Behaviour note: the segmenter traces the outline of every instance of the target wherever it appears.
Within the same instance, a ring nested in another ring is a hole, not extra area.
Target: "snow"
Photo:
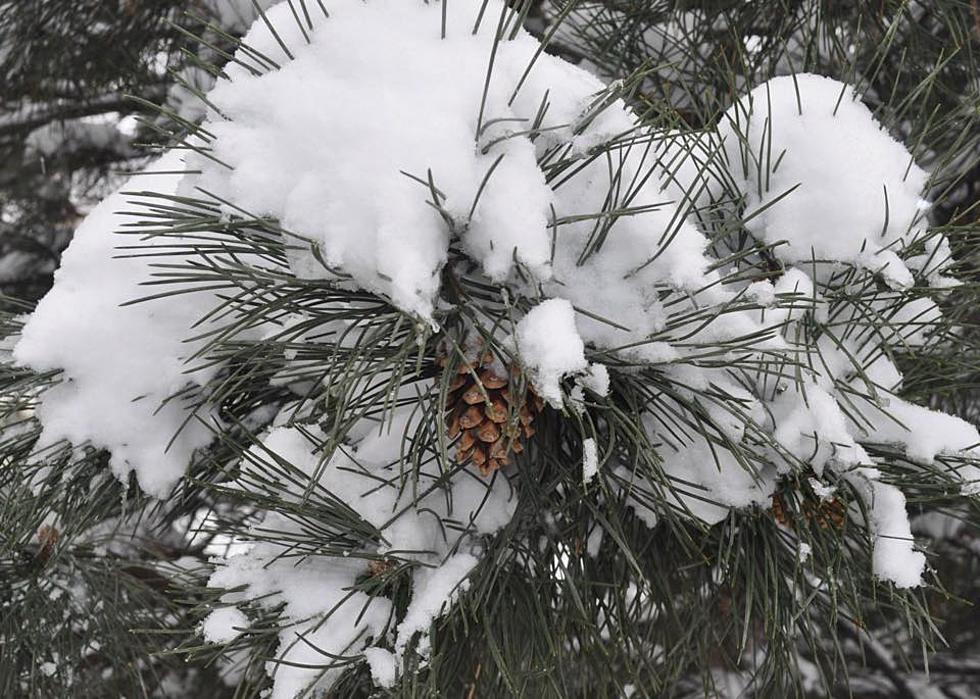
[[[598,396],[603,397],[608,396],[610,389],[610,378],[608,368],[604,365],[592,363],[588,368],[584,374],[576,377],[576,384],[584,389],[590,390]]]
[[[467,585],[465,578],[480,560],[472,551],[481,537],[492,534],[511,521],[517,502],[503,477],[488,482],[469,469],[443,484],[439,471],[418,473],[417,490],[400,486],[402,442],[418,428],[419,415],[411,402],[381,422],[365,417],[348,431],[349,444],[326,454],[321,451],[327,437],[316,427],[274,426],[247,454],[239,482],[243,489],[268,470],[268,463],[285,461],[295,466],[297,481],[280,484],[282,496],[299,502],[304,496],[305,479],[317,479],[317,493],[348,508],[379,530],[384,541],[363,551],[371,555],[384,554],[416,565],[411,572],[412,597],[404,617],[394,631],[393,653],[381,646],[392,612],[389,600],[349,591],[359,577],[368,571],[364,558],[305,557],[299,561],[282,555],[289,542],[256,541],[246,553],[223,560],[209,584],[219,588],[247,587],[243,593],[225,593],[224,603],[253,599],[272,608],[284,601],[286,617],[298,624],[281,631],[278,657],[284,661],[317,665],[318,652],[308,644],[296,641],[298,632],[322,651],[349,656],[363,654],[380,686],[393,684],[406,652],[428,654],[430,624],[448,609]],[[302,668],[269,662],[274,681],[273,698],[287,698],[307,686],[328,687],[341,671],[322,672],[319,667]],[[301,525],[286,516],[269,512],[262,523],[264,529],[304,536]],[[449,518],[466,526],[448,529],[441,524]],[[437,456],[426,452],[421,459],[425,464]],[[434,382],[419,390],[437,390]],[[403,397],[416,395],[406,388]]]
[[[404,652],[408,643],[416,633],[427,632],[434,619],[463,592],[469,587],[466,578],[478,563],[478,559],[469,553],[459,553],[452,556],[436,568],[424,568],[415,573],[413,584],[413,596],[403,619],[397,629],[396,651],[400,654]],[[428,639],[424,634],[419,643],[418,652],[424,656],[428,655]]]
[[[668,494],[668,499],[672,505],[709,524],[715,524],[725,519],[733,508],[767,503],[775,485],[774,474],[755,474],[730,450],[695,435],[689,443],[666,451],[663,468],[668,477],[674,479],[674,490]]]
[[[393,686],[397,677],[397,660],[395,655],[386,649],[376,647],[364,649],[363,654],[369,666],[372,677],[376,685],[382,688],[389,688]]]
[[[746,289],[746,296],[760,305],[764,307],[772,307],[776,302],[776,291],[775,287],[771,282],[763,280],[751,283]]]
[[[57,672],[57,666],[54,662],[48,661],[39,665],[39,668],[42,673],[43,674],[48,677],[54,676]]]
[[[575,373],[584,372],[588,367],[583,339],[579,336],[576,326],[574,308],[566,299],[548,299],[533,308],[517,323],[515,335],[516,349],[523,365],[529,370],[532,383],[538,394],[554,407],[561,407],[563,401],[561,385],[562,378]]]
[[[868,462],[868,457],[849,432],[846,416],[840,409],[835,397],[814,383],[790,388],[773,402],[773,412],[776,425],[774,437],[782,446],[801,459],[809,461],[817,475],[821,475],[826,464],[831,459],[845,467]],[[819,441],[814,441],[814,435],[819,436]]]
[[[847,262],[882,274],[889,284],[899,289],[912,286],[912,274],[895,253],[920,232],[928,205],[922,198],[928,175],[913,162],[907,150],[882,129],[851,87],[829,78],[805,74],[773,78],[737,101],[726,113],[719,127],[730,169],[746,200],[746,214],[759,213],[746,223],[750,232],[768,243],[787,242],[773,250],[785,262],[804,262],[811,259]],[[761,210],[785,194],[777,204]]]
[[[704,254],[708,239],[685,216],[692,202],[679,206],[678,196],[667,181],[668,175],[652,141],[658,137],[649,135],[613,148],[608,159],[598,157],[580,166],[574,177],[564,179],[557,188],[556,246],[553,264],[553,278],[543,286],[549,294],[567,299],[580,311],[578,321],[582,339],[598,347],[627,350],[631,356],[642,362],[662,361],[670,355],[670,348],[649,341],[650,336],[664,329],[668,316],[660,302],[660,291],[670,287],[689,294],[711,286],[719,274],[707,271],[712,261]],[[701,296],[705,303],[719,302],[725,294],[709,288]],[[613,210],[631,213],[612,215]]]
[[[583,441],[582,451],[583,449],[583,482],[588,483],[592,481],[597,475],[599,470],[599,462],[596,439],[592,438],[588,438]]]
[[[603,84],[587,73],[547,54],[538,56],[526,81],[516,89],[538,43],[523,31],[496,46],[485,102],[483,96],[494,22],[486,20],[475,33],[471,30],[482,3],[469,0],[447,7],[446,39],[441,39],[441,6],[382,1],[334,7],[328,20],[317,16],[310,46],[304,43],[286,6],[271,8],[269,17],[296,58],[289,61],[261,21],[245,37],[254,48],[285,63],[281,70],[254,75],[240,65],[228,66],[229,81],[219,83],[209,96],[223,116],[212,114],[205,127],[214,134],[213,155],[233,170],[202,156],[190,156],[202,176],[185,180],[185,193],[201,186],[257,214],[271,215],[311,247],[294,253],[291,268],[299,276],[340,280],[387,296],[398,306],[431,323],[441,268],[448,262],[448,247],[455,240],[493,281],[519,284],[516,276],[544,283],[547,295],[564,298],[583,311],[577,319],[582,340],[611,348],[637,342],[631,352],[649,361],[667,356],[667,348],[646,339],[665,325],[657,288],[665,283],[691,292],[718,280],[704,252],[708,241],[685,215],[695,199],[680,177],[697,176],[700,159],[684,157],[685,138],[635,132],[635,117],[619,99],[597,115],[587,111]],[[548,182],[536,159],[554,151],[581,161],[573,175]],[[584,158],[591,147],[619,139],[608,158]],[[544,104],[548,107],[533,140],[527,131]],[[486,18],[500,15],[505,7],[497,0],[486,5]],[[398,81],[386,78],[392,59],[403,66]],[[725,295],[707,293],[709,303]]]
[[[210,443],[210,432],[193,420],[184,426],[188,413],[180,401],[163,402],[189,384],[206,382],[214,370],[189,375],[183,359],[194,351],[195,343],[185,343],[194,322],[210,308],[213,296],[202,293],[184,294],[178,302],[162,300],[126,306],[120,305],[149,294],[140,284],[150,278],[152,270],[145,258],[114,259],[117,246],[137,243],[136,237],[114,235],[132,220],[119,212],[128,208],[126,191],[153,191],[163,194],[176,192],[179,175],[143,175],[132,178],[121,190],[104,200],[80,225],[56,272],[54,288],[43,298],[25,326],[13,353],[16,361],[37,371],[62,370],[62,382],[44,392],[38,411],[44,429],[40,446],[67,440],[76,445],[90,444],[111,450],[111,471],[122,480],[133,470],[144,492],[163,498],[185,470],[195,449]],[[182,156],[175,150],[148,166],[149,171],[182,170]],[[139,241],[140,245],[153,246],[153,241]]]
[[[224,607],[212,611],[202,624],[202,636],[210,643],[229,643],[239,636],[243,630],[249,626],[247,617],[235,607]]]
[[[812,547],[808,544],[804,542],[799,542],[799,559],[801,562],[805,562],[809,559],[812,554]]]
[[[808,482],[815,495],[823,501],[833,498],[837,488],[823,483],[814,478],[809,478]]]
[[[957,470],[958,477],[962,482],[962,492],[966,495],[980,495],[980,466],[975,464],[980,454],[980,434],[975,426],[955,416],[909,403],[895,396],[889,396],[886,407],[870,406],[865,412],[865,422],[856,428],[866,433],[868,441],[902,446],[909,459],[931,466],[940,456],[965,456],[971,462],[962,464]]]
[[[321,251],[326,269],[308,249],[294,254],[292,269],[302,277],[334,278],[333,270],[350,275],[356,285],[388,296],[397,306],[429,320],[450,241],[456,238],[493,281],[505,281],[518,265],[540,279],[549,278],[550,207],[555,197],[536,162],[536,150],[555,140],[569,140],[580,152],[602,139],[605,131],[631,125],[620,106],[621,120],[609,123],[608,110],[578,135],[572,131],[602,82],[556,57],[539,55],[527,81],[511,101],[516,85],[539,46],[525,31],[497,46],[485,103],[483,91],[492,39],[503,4],[496,0],[488,4],[485,22],[472,31],[481,4],[470,0],[447,5],[446,39],[440,40],[442,12],[440,4],[379,0],[369,3],[337,3],[326,20],[317,14],[311,44],[306,46],[285,2],[266,14],[296,58],[288,61],[263,22],[256,22],[244,40],[284,66],[256,77],[235,63],[226,68],[230,81],[220,82],[208,97],[228,120],[213,115],[204,126],[215,135],[213,156],[234,168],[231,172],[209,159],[193,155],[190,162],[204,174],[185,183],[185,192],[197,185],[259,214],[270,215]],[[547,94],[549,105],[536,142],[525,135]],[[393,62],[399,64],[398,80],[389,79]]]
[[[976,427],[957,417],[909,403],[892,396],[886,408],[871,412],[872,425],[871,436],[878,442],[903,444],[910,458],[929,464],[939,455],[960,453],[980,447],[980,436]]]
[[[304,558],[301,566],[280,558],[282,549],[269,544],[257,544],[250,552],[226,560],[209,582],[211,586],[228,588],[246,586],[247,594],[273,606],[283,603],[283,613],[292,624],[285,624],[279,632],[280,644],[277,657],[286,663],[296,663],[307,667],[293,666],[270,660],[266,669],[274,682],[270,699],[292,699],[318,679],[327,685],[340,674],[340,670],[314,669],[323,665],[322,651],[336,655],[350,655],[358,640],[371,635],[378,636],[391,617],[391,606],[388,600],[349,590],[364,567],[360,561],[315,556]],[[290,526],[287,518],[274,516],[266,520],[267,525]],[[243,593],[225,593],[222,601],[232,603],[244,598]]]
[[[179,72],[180,82],[174,82],[168,88],[166,103],[168,110],[188,123],[200,123],[206,115],[206,107],[200,99],[199,94],[205,94],[213,87],[215,78],[204,69],[194,65],[185,65]]]
[[[926,563],[925,555],[914,549],[914,540],[905,506],[905,497],[897,487],[869,479],[863,484],[862,493],[870,509],[871,523],[875,536],[873,552],[873,570],[876,575],[892,582],[899,588],[908,588],[920,586]]]

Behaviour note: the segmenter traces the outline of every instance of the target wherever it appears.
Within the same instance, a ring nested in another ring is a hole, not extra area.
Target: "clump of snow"
[[[257,541],[246,553],[227,559],[211,579],[211,586],[227,588],[246,586],[246,592],[225,594],[225,603],[254,598],[271,607],[285,602],[284,615],[299,625],[308,643],[297,642],[296,626],[283,627],[277,657],[289,663],[310,663],[309,669],[270,662],[270,674],[274,679],[273,698],[287,698],[309,686],[328,687],[342,670],[321,671],[317,648],[335,654],[355,655],[363,652],[380,686],[393,684],[408,649],[425,656],[429,651],[428,633],[433,620],[449,609],[467,584],[465,579],[480,560],[467,550],[482,536],[491,535],[509,522],[517,504],[504,478],[486,481],[469,468],[447,482],[426,469],[418,474],[417,493],[400,486],[402,442],[418,428],[419,415],[410,402],[380,423],[368,417],[357,422],[348,433],[350,443],[328,455],[321,452],[325,435],[316,427],[275,427],[246,454],[240,479],[242,488],[268,471],[269,461],[287,461],[308,479],[316,479],[318,493],[328,493],[330,502],[340,502],[380,532],[383,542],[364,551],[416,564],[411,573],[412,597],[405,615],[394,631],[394,653],[366,644],[369,636],[380,644],[383,630],[392,622],[392,607],[387,599],[349,592],[359,576],[368,572],[364,558],[305,557],[298,562],[282,555],[285,544]],[[285,515],[269,512],[262,527],[302,535],[302,526]],[[281,485],[283,497],[299,502],[304,496],[303,480]],[[448,518],[466,526],[449,529],[441,525]],[[436,458],[435,453],[425,453],[423,463]],[[417,395],[407,388],[402,398]]]
[[[206,115],[206,106],[200,99],[200,94],[206,94],[214,85],[215,77],[199,66],[193,65],[186,65],[179,72],[180,82],[175,82],[169,86],[166,99],[166,105],[169,111],[188,123],[200,123]]]
[[[805,562],[809,559],[812,554],[812,547],[805,542],[799,542],[799,559],[801,562]]]
[[[121,213],[128,208],[126,191],[153,191],[163,195],[176,193],[180,175],[143,175],[132,178],[120,191],[104,200],[80,225],[56,272],[54,288],[43,298],[25,326],[14,352],[15,361],[38,371],[61,370],[63,381],[44,392],[37,412],[43,424],[42,446],[66,440],[76,445],[90,444],[110,450],[112,471],[122,480],[133,470],[145,492],[163,498],[185,470],[194,450],[210,442],[210,432],[195,421],[187,422],[187,408],[179,401],[164,402],[189,384],[206,382],[216,368],[190,375],[183,360],[195,351],[197,344],[183,342],[193,334],[192,325],[211,308],[215,298],[209,293],[186,293],[173,300],[162,300],[127,306],[123,304],[149,294],[141,285],[153,272],[146,258],[116,258],[116,246],[138,243],[150,249],[155,242],[115,234],[132,220]],[[180,152],[174,150],[149,166],[150,171],[178,171],[184,168]]]
[[[664,469],[667,475],[676,479],[673,492],[668,493],[671,504],[709,524],[715,524],[725,519],[733,508],[767,503],[775,485],[774,473],[753,473],[749,464],[741,463],[738,456],[732,451],[710,443],[702,437],[693,436],[690,443],[666,451]]]
[[[208,642],[221,644],[230,642],[237,638],[248,625],[248,619],[237,607],[222,607],[211,612],[202,624],[201,634]]]
[[[597,476],[599,469],[598,447],[595,438],[588,438],[583,441],[582,449],[583,451],[583,482],[589,483]]]
[[[836,492],[836,487],[822,483],[814,478],[810,478],[808,481],[815,495],[821,500],[825,501],[832,498]]]
[[[53,662],[47,661],[39,665],[39,669],[45,676],[49,677],[54,676],[57,672],[57,665]]]
[[[966,495],[980,494],[980,467],[975,463],[980,456],[980,434],[975,426],[958,417],[909,403],[895,396],[890,396],[886,406],[870,405],[865,412],[865,422],[855,426],[870,442],[901,445],[910,459],[926,464],[931,464],[941,455],[954,455],[965,456],[969,461],[958,468],[958,476],[962,483],[962,492]]]
[[[404,309],[427,319],[431,314],[450,240],[456,236],[493,281],[504,282],[518,264],[543,280],[550,276],[550,207],[555,197],[535,159],[544,143],[567,139],[582,151],[603,139],[601,134],[631,126],[621,103],[607,110],[581,133],[572,132],[602,84],[598,79],[549,54],[537,56],[539,42],[522,30],[496,47],[491,78],[484,97],[484,79],[502,2],[490,2],[477,32],[474,27],[481,3],[469,1],[448,4],[377,0],[367,3],[342,3],[330,8],[330,19],[317,15],[310,45],[305,44],[286,3],[268,10],[268,18],[296,58],[289,61],[263,21],[255,22],[244,41],[283,64],[281,69],[256,76],[235,63],[226,68],[230,81],[218,83],[208,98],[227,118],[212,117],[204,126],[215,135],[211,156],[233,167],[230,171],[206,157],[190,158],[204,173],[186,183],[187,191],[198,185],[255,213],[274,216],[289,230],[310,240],[330,269],[326,269],[310,250],[293,257],[293,271],[304,277],[332,277],[331,268],[350,275],[358,286],[382,293]],[[535,142],[527,134],[546,96],[548,105]],[[514,89],[534,56],[534,68],[519,91]],[[398,79],[390,79],[392,60],[399,65]],[[445,38],[441,38],[443,8],[446,12]]]
[[[382,688],[389,688],[393,686],[397,678],[397,672],[398,668],[396,656],[390,651],[383,648],[375,647],[364,649],[363,654],[369,666],[372,677],[376,685]]]
[[[588,368],[581,376],[576,377],[576,384],[584,389],[588,389],[600,397],[604,397],[608,395],[610,390],[610,378],[608,368],[604,365],[592,363]]]
[[[601,397],[608,396],[610,389],[610,379],[608,368],[601,364],[593,363],[582,373],[575,375],[574,384],[569,394],[569,406],[575,411],[580,413],[584,410],[587,390]]]
[[[751,283],[746,290],[746,296],[755,301],[761,306],[766,307],[772,307],[776,302],[776,290],[774,286],[771,282],[763,280]]]
[[[868,457],[850,433],[847,419],[837,403],[835,397],[816,384],[793,385],[774,401],[775,439],[795,456],[809,461],[819,476],[830,458],[846,466],[868,462]]]
[[[922,197],[928,175],[912,161],[911,155],[880,126],[850,86],[822,76],[805,74],[773,78],[737,101],[726,113],[719,128],[732,176],[744,194],[747,214],[758,213],[746,225],[755,236],[768,243],[787,242],[775,248],[775,254],[788,263],[812,259],[848,262],[882,274],[895,287],[911,287],[912,275],[897,254],[903,241],[910,242],[924,225],[924,214],[928,206]]]
[[[207,106],[200,96],[207,93],[215,86],[216,77],[195,62],[186,62],[177,70],[177,79],[168,86],[165,104],[168,111],[188,123],[200,123],[207,114]],[[203,34],[206,41],[211,39],[212,32],[235,36],[239,36],[245,32],[259,16],[259,9],[264,11],[281,0],[202,0],[204,14],[216,28],[217,32],[210,28]],[[198,55],[205,60],[218,57],[212,48],[205,45],[198,48]]]
[[[723,303],[731,296],[716,285],[720,278],[718,271],[709,271],[713,261],[705,252],[708,240],[692,221],[691,210],[697,201],[676,180],[682,173],[677,162],[657,151],[649,141],[660,139],[656,134],[642,134],[609,144],[609,157],[590,160],[579,166],[574,177],[564,178],[556,188],[553,277],[543,285],[550,295],[568,299],[580,313],[577,319],[582,338],[597,347],[615,349],[644,363],[664,362],[676,357],[676,351],[666,342],[651,342],[650,337],[665,330],[670,314],[662,305],[660,295],[666,288],[697,295],[701,304]],[[732,335],[734,323],[748,322],[748,318],[721,317],[710,332]]]
[[[873,569],[876,575],[892,582],[899,588],[910,588],[920,585],[926,562],[924,554],[914,550],[914,541],[906,508],[906,498],[897,487],[883,483],[873,478],[856,475],[850,479],[857,484],[870,510],[871,525],[875,535],[873,553]]]
[[[542,398],[555,407],[561,407],[563,401],[561,387],[561,379],[572,374],[585,371],[588,365],[585,355],[584,343],[576,328],[574,308],[566,299],[548,299],[533,308],[516,324],[515,345],[523,364],[529,372],[534,388]]]
[[[281,603],[287,620],[297,623],[286,625],[280,632],[279,659],[295,666],[270,660],[266,670],[273,679],[271,699],[293,699],[320,679],[327,685],[339,675],[339,670],[325,672],[317,667],[323,665],[323,652],[339,655],[349,654],[359,640],[371,635],[379,635],[391,618],[391,603],[387,600],[348,590],[365,567],[356,560],[313,556],[304,558],[299,566],[281,558],[282,547],[260,542],[247,553],[227,559],[210,580],[210,585],[222,588],[245,587],[245,593],[225,593],[223,602],[233,603],[245,598],[255,598],[273,606]],[[289,528],[288,518],[273,515],[266,520],[265,525]]]
[[[423,633],[416,651],[427,657],[429,650],[427,631],[432,623],[460,593],[465,592],[469,585],[466,578],[478,563],[478,559],[469,553],[457,553],[437,567],[420,569],[414,576],[413,585],[413,596],[405,615],[397,630],[396,651],[400,654],[404,652],[409,641],[418,633]]]

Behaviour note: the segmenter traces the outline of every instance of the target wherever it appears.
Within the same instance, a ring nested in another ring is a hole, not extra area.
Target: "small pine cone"
[[[828,500],[817,500],[810,498],[805,498],[802,503],[802,515],[808,523],[816,524],[821,529],[833,528],[838,530],[843,528],[846,516],[846,508],[843,502],[836,497]],[[774,519],[780,524],[792,529],[794,528],[793,514],[788,510],[782,496],[775,493],[772,497],[772,510]]]
[[[395,568],[396,562],[390,559],[383,559],[379,560],[371,560],[368,564],[368,572],[371,577],[377,577],[385,575]]]
[[[39,548],[36,556],[39,561],[46,562],[50,558],[60,538],[60,532],[54,527],[44,523],[38,530],[37,534],[39,542]]]
[[[529,387],[519,398],[511,394],[512,380],[510,376],[502,377],[492,369],[493,354],[485,351],[476,362],[461,364],[449,382],[447,401],[446,427],[448,437],[456,442],[456,460],[461,464],[472,462],[479,468],[482,475],[486,476],[510,462],[510,455],[523,453],[525,440],[534,434],[533,419],[544,407],[544,401]],[[437,362],[444,368],[449,364],[442,356]]]
[[[821,500],[814,504],[808,501],[804,508],[804,513],[807,519],[815,524],[822,529],[827,529],[831,527],[838,530],[843,528],[845,520],[846,508],[841,500],[835,497],[827,500]]]
[[[772,510],[774,519],[781,525],[785,526],[791,529],[793,528],[792,514],[787,509],[784,501],[781,495],[777,493],[772,495]]]

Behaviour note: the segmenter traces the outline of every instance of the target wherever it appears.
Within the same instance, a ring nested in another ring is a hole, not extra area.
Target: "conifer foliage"
[[[77,226],[50,290],[37,304],[9,299],[0,335],[0,496],[2,503],[0,692],[14,696],[526,697],[721,696],[969,696],[972,639],[945,622],[975,590],[974,531],[980,519],[980,434],[970,420],[976,361],[974,245],[980,133],[976,8],[963,3],[667,2],[448,0],[287,0],[277,3],[206,3],[176,23],[169,3],[149,13],[187,45],[149,120],[155,153]]]

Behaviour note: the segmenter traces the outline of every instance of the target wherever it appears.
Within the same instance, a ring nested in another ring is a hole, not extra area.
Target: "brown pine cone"
[[[533,419],[544,408],[544,402],[531,388],[526,389],[521,396],[514,396],[512,389],[515,383],[510,377],[502,377],[492,369],[493,354],[485,351],[475,363],[465,362],[458,367],[450,381],[447,402],[446,424],[448,437],[456,442],[456,456],[458,463],[472,462],[478,466],[482,475],[487,475],[509,463],[511,453],[522,453],[527,439],[534,435]],[[438,361],[445,368],[448,363],[444,357]]]

